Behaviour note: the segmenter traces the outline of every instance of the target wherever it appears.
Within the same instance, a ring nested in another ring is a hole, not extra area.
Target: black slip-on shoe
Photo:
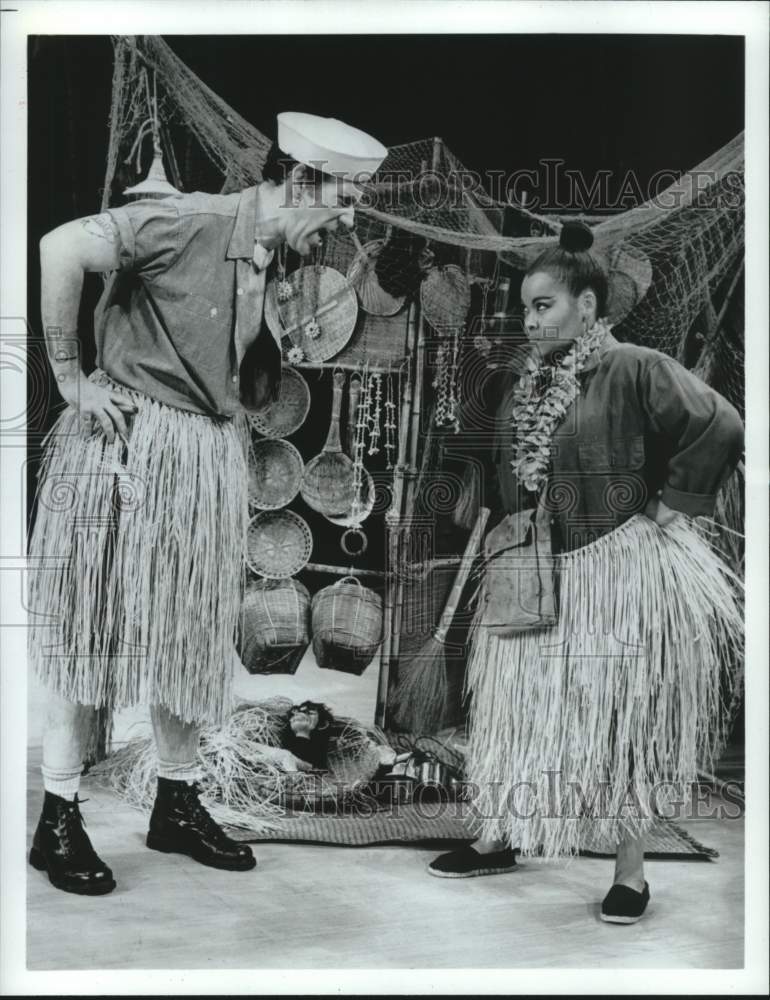
[[[464,878],[487,875],[501,874],[515,871],[518,867],[516,857],[519,852],[515,849],[508,849],[484,854],[477,852],[471,845],[440,856],[428,865],[428,872],[432,875],[444,878]]]
[[[629,924],[637,922],[643,915],[647,907],[650,897],[648,884],[645,880],[643,892],[639,892],[627,886],[620,884],[614,884],[602,902],[600,916],[602,921],[614,923]]]

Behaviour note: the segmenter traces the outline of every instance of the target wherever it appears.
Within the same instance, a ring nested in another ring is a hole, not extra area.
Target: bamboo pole
[[[292,367],[309,370],[344,370],[354,372],[361,372],[365,364],[369,373],[393,374],[398,372],[403,364],[403,358],[399,358],[397,363],[390,365],[381,365],[374,363],[368,362],[364,359],[358,363],[352,362],[301,362],[294,365]]]
[[[399,547],[399,529],[402,513],[405,468],[413,385],[413,367],[416,338],[415,302],[409,308],[407,323],[407,335],[405,377],[401,390],[401,405],[399,425],[399,446],[396,466],[393,477],[393,500],[385,516],[386,538],[389,571],[385,591],[383,622],[383,644],[381,652],[377,699],[375,714],[375,724],[381,727],[385,726],[387,708],[394,621],[394,603],[397,579],[400,574],[398,569]]]
[[[314,563],[308,563],[302,570],[306,571],[332,574],[342,576],[368,576],[380,579],[386,579],[387,575],[385,572],[378,570],[352,567],[348,568],[328,564]]]
[[[413,387],[409,434],[409,465],[406,471],[406,487],[403,508],[402,522],[399,531],[399,572],[397,582],[393,629],[393,643],[391,651],[391,661],[398,661],[399,654],[403,612],[404,581],[400,563],[406,544],[406,538],[411,530],[416,497],[417,462],[419,447],[419,437],[424,375],[424,356],[426,339],[424,318],[420,310],[413,376]]]

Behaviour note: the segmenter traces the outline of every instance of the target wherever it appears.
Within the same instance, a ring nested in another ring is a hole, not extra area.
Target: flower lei
[[[581,391],[578,377],[589,357],[609,333],[610,327],[604,320],[598,320],[588,332],[577,339],[563,360],[556,367],[543,363],[538,366],[530,359],[530,371],[520,377],[514,390],[512,416],[516,436],[512,468],[518,480],[530,492],[540,492],[547,478],[550,461],[551,439],[571,404]],[[550,371],[552,375],[551,383],[543,395],[538,395],[538,385],[542,383],[542,376]]]

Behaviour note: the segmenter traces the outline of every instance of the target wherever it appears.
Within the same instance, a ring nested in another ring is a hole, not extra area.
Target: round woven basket
[[[302,517],[290,510],[262,511],[252,518],[247,530],[246,561],[253,572],[268,579],[284,579],[295,575],[302,570],[309,560],[312,552],[313,540],[310,528]]]
[[[360,675],[374,658],[382,638],[382,599],[378,594],[362,585],[356,577],[346,577],[338,582],[319,591],[313,598],[311,607],[313,640],[313,650],[319,667]]]
[[[247,416],[253,429],[266,438],[286,438],[298,430],[307,418],[311,403],[310,389],[300,372],[286,364],[282,366],[282,374],[278,399],[260,411],[247,411]]]
[[[287,302],[279,304],[277,297],[277,282],[274,278],[266,287],[264,314],[266,323],[275,337],[288,339],[290,345],[301,349],[305,359],[311,362],[324,362],[338,354],[350,340],[355,328],[358,312],[358,299],[346,277],[331,267],[314,265],[299,268],[286,277],[293,290],[293,295]],[[314,318],[320,328],[317,336],[308,335],[307,326]]]
[[[350,283],[357,291],[362,307],[367,313],[377,316],[393,316],[404,306],[406,296],[392,296],[381,287],[375,270],[376,260],[386,243],[384,239],[369,241],[362,248],[364,253],[357,253],[346,273]]]
[[[248,477],[248,490],[250,507],[260,510],[277,510],[289,504],[299,491],[305,465],[298,450],[290,443],[281,439],[264,439],[252,443],[249,454]]]
[[[470,288],[465,273],[457,266],[452,264],[431,269],[421,284],[420,295],[423,314],[432,327],[440,334],[448,334],[464,326],[471,302]]]
[[[310,596],[306,587],[299,581],[292,579],[270,580],[263,579],[252,582],[247,588],[241,608],[241,633],[239,651],[244,666],[251,674],[295,673],[310,640]]]

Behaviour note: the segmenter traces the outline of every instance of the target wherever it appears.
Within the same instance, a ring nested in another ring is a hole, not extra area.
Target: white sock
[[[158,777],[170,780],[183,781],[190,783],[200,780],[201,776],[200,766],[196,760],[181,763],[158,760],[158,768],[157,773]]]
[[[79,789],[82,770],[82,764],[74,768],[52,768],[42,764],[41,769],[45,791],[51,793],[69,801],[73,801]]]

